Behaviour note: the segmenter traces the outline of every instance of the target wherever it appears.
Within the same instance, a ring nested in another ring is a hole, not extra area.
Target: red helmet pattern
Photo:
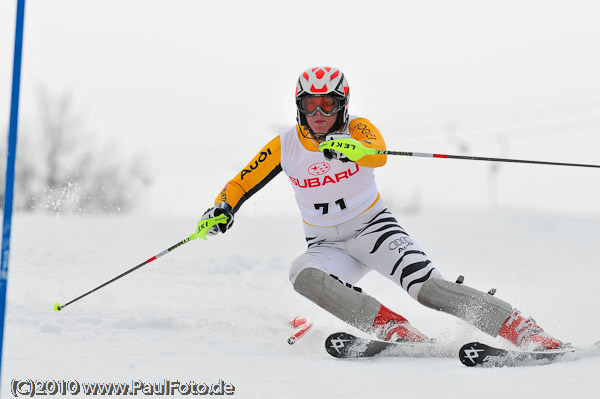
[[[332,67],[313,67],[304,71],[299,78],[296,87],[296,98],[305,95],[332,95],[345,98],[349,97],[349,87],[344,75],[339,69]]]

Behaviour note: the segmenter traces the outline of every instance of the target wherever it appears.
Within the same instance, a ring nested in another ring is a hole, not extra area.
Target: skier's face
[[[305,117],[307,118],[307,122],[312,131],[317,134],[324,134],[328,133],[335,123],[337,117],[337,113],[330,116],[325,116],[318,110],[314,115]],[[318,141],[323,141],[322,139]]]

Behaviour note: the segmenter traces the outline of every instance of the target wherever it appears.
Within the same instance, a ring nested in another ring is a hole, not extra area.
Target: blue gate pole
[[[20,91],[20,81],[24,23],[25,0],[17,0],[17,10],[14,55],[12,89],[10,117],[9,131],[7,153],[7,160],[4,201],[4,212],[1,254],[0,277],[0,379],[1,382],[2,361],[6,299],[10,243],[13,203],[15,168],[17,141],[18,112]]]

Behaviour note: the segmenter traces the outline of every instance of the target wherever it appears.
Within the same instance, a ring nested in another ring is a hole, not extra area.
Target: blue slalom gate
[[[17,142],[19,101],[20,93],[21,67],[23,39],[25,4],[25,0],[17,0],[17,10],[15,40],[13,67],[13,73],[11,103],[7,155],[7,161],[5,187],[1,259],[0,276],[0,312],[1,316],[0,329],[0,377],[1,379],[4,330],[9,259],[13,204],[15,169]]]

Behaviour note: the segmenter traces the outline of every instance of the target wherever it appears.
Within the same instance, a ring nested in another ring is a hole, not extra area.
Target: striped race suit
[[[282,171],[286,174],[295,193],[295,197],[301,214],[308,247],[306,251],[293,261],[290,270],[290,279],[293,283],[300,272],[306,268],[317,268],[351,285],[355,284],[367,273],[374,270],[400,286],[416,299],[423,283],[432,278],[443,278],[419,246],[407,233],[387,209],[375,183],[374,170],[386,163],[386,155],[369,155],[355,162],[344,163],[337,160],[326,160],[318,148],[318,143],[309,137],[304,128],[297,125],[283,131],[266,145],[248,164],[244,169],[228,182],[216,198],[215,203],[226,202],[235,213],[244,202]],[[367,119],[351,116],[345,132],[368,147],[384,150],[385,143],[378,129]]]

